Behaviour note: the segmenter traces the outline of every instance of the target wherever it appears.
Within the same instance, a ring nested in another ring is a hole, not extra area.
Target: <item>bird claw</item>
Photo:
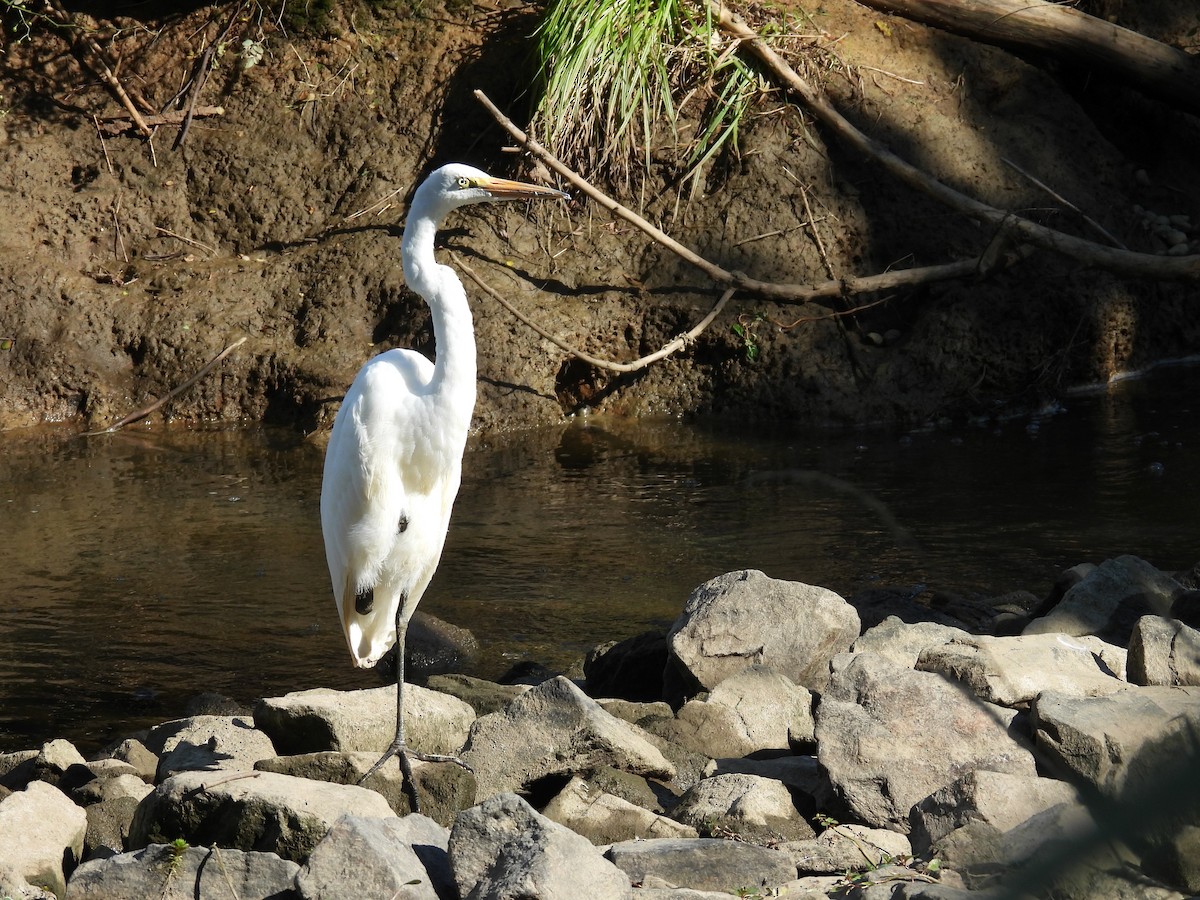
[[[459,766],[468,772],[474,774],[474,769],[464,760],[454,755],[426,754],[409,751],[409,756],[423,762],[444,763],[452,763]]]

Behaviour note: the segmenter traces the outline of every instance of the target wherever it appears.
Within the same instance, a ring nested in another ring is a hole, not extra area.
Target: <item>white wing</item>
[[[359,371],[336,417],[326,455],[321,498],[322,525],[332,588],[355,665],[372,666],[394,644],[396,609],[403,601],[407,618],[419,600],[438,564],[461,474],[462,440],[449,442],[435,396],[428,389],[435,368],[424,356],[408,350],[392,350],[371,360]]]

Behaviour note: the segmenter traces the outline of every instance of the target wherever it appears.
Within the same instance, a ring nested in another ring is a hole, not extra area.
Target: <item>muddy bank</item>
[[[130,135],[101,137],[91,117],[117,108],[44,29],[6,47],[0,87],[7,108],[0,139],[0,428],[66,419],[101,426],[163,395],[240,336],[248,340],[208,378],[164,408],[174,418],[284,421],[312,431],[328,423],[352,374],[370,354],[398,344],[434,353],[427,311],[404,286],[398,262],[399,230],[410,189],[434,163],[457,159],[521,175],[501,131],[470,96],[479,87],[519,118],[537,9],[450,5],[354,12],[318,38],[266,27],[263,61],[243,70],[231,53],[214,67],[203,99],[225,114],[196,120],[179,150],[165,126],[150,145]],[[488,431],[552,422],[585,404],[621,414],[725,412],[814,423],[913,422],[1036,405],[1068,388],[1200,347],[1193,285],[1131,281],[1043,255],[980,282],[952,282],[899,292],[880,305],[843,319],[826,318],[830,308],[739,300],[687,351],[634,377],[611,378],[569,358],[469,284],[479,333],[480,378],[476,428]],[[1133,249],[1166,251],[1149,215],[1171,217],[1193,243],[1200,210],[1195,165],[1180,148],[1194,145],[1197,122],[1121,87],[1040,59],[1020,57],[838,0],[815,15],[815,40],[833,55],[825,86],[847,115],[912,161],[972,196],[1082,235],[1087,226],[1004,160],[1039,178]],[[689,202],[663,182],[644,193],[648,212],[676,237],[722,265],[767,280],[807,282],[977,256],[993,236],[833,145],[796,107],[769,101],[746,129],[742,158],[711,170],[706,194]],[[566,209],[476,209],[449,222],[444,256],[460,256],[548,330],[597,355],[626,361],[655,349],[698,321],[716,295],[701,275],[599,209],[578,201]],[[200,24],[226,14],[205,7],[161,21],[116,20],[124,77],[157,103],[165,103],[186,70]],[[1137,25],[1163,40],[1188,41],[1187,16],[1156,20],[1143,10]],[[867,296],[832,303],[841,310],[882,298]],[[159,30],[152,44],[139,43],[139,24]],[[750,341],[730,330],[740,319]]]

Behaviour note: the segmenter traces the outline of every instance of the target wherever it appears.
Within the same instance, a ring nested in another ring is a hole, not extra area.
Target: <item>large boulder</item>
[[[616,698],[646,702],[659,700],[663,695],[663,674],[667,660],[667,640],[664,631],[649,631],[618,642],[611,642],[594,647],[585,657],[584,666],[587,691],[592,697]]]
[[[154,844],[137,851],[89,861],[77,869],[69,883],[65,900],[131,900],[135,898],[154,898],[158,900],[192,900],[199,897],[277,898],[289,896],[299,867],[296,863],[284,860],[272,853],[244,852],[234,849]]]
[[[914,669],[923,649],[943,646],[951,641],[970,638],[970,633],[960,628],[935,622],[907,622],[896,616],[890,616],[867,630],[855,640],[850,652],[873,652],[888,658],[900,665]]]
[[[332,750],[382,753],[394,738],[396,723],[396,688],[392,687],[341,692],[323,688],[290,693],[282,697],[261,699],[254,709],[254,725],[270,736],[279,755],[293,755]],[[407,745],[414,751],[429,754],[454,755],[462,749],[475,716],[474,709],[458,698],[407,683],[404,688],[404,704]]]
[[[789,790],[781,781],[748,774],[726,774],[704,779],[687,791],[671,813],[673,818],[698,830],[716,836],[732,835],[758,842],[801,840],[815,837],[812,828],[801,815]]]
[[[1174,578],[1137,557],[1126,555],[1109,560],[1090,570],[1064,593],[1060,601],[1045,615],[1030,622],[1024,629],[1023,634],[1062,633],[1075,636],[1096,635],[1111,643],[1127,646],[1136,621],[1145,614],[1169,616],[1175,599],[1185,590]]]
[[[817,710],[818,757],[834,786],[861,822],[878,827],[892,827],[907,833],[911,807],[932,792],[973,770],[984,769],[1034,777],[1037,767],[1030,748],[1012,736],[1009,726],[1016,712],[971,697],[962,688],[934,673],[912,671],[871,652],[843,656],[835,661],[833,679]]]
[[[268,772],[227,774],[192,771],[180,773],[166,780],[140,803],[130,830],[130,846],[137,849],[170,837],[181,837],[192,844],[271,852],[300,863],[340,817],[347,814],[386,819],[395,815],[384,798],[374,791],[351,785],[332,784]]]
[[[616,795],[594,788],[582,778],[576,776],[542,809],[543,815],[585,837],[594,844],[605,845],[625,840],[644,838],[681,837],[697,837],[696,828],[665,817]]]
[[[363,780],[379,758],[377,753],[340,753],[331,751],[266,759],[255,764],[257,770],[336,784],[357,785],[375,791],[384,797],[397,815],[405,815],[411,812],[411,798],[397,759],[393,757]],[[475,779],[473,774],[456,763],[447,761],[423,761],[412,757],[411,766],[415,790],[422,812],[448,828],[458,812],[475,803]]]
[[[296,878],[296,888],[303,900],[340,900],[351,897],[369,898],[374,897],[396,900],[439,900],[435,883],[411,843],[410,830],[400,818],[383,819],[346,815],[337,821],[315,847]]]
[[[1154,616],[1142,616],[1135,625],[1128,648],[1128,677],[1130,682],[1141,685],[1200,686],[1200,631],[1177,620]]]
[[[201,715],[164,723],[150,730],[145,741],[146,747],[159,757],[155,781],[161,781],[180,771],[195,770],[247,771],[253,769],[256,762],[274,756],[275,750],[270,738],[256,728],[248,717]]]
[[[871,869],[890,864],[893,860],[912,856],[912,847],[905,835],[886,829],[876,829],[854,824],[840,824],[826,829],[815,838],[779,844],[778,849],[788,853],[800,873],[824,873],[853,872]]]
[[[925,649],[920,655],[915,669],[938,673],[961,681],[980,699],[1009,707],[1027,704],[1045,689],[1076,696],[1100,696],[1124,689],[1125,651],[1091,636],[1071,637],[1060,633],[1009,637],[970,636]]]
[[[752,665],[762,665],[779,672],[797,684],[821,693],[829,679],[828,664],[833,656],[848,649],[860,632],[859,614],[841,596],[825,588],[770,578],[758,570],[742,570],[719,576],[694,589],[668,635],[669,671],[683,678],[684,694],[699,689],[711,690],[727,678]]]
[[[500,794],[459,815],[451,832],[449,846],[450,865],[462,900],[515,900],[535,897],[539,900],[625,900],[631,896],[630,882],[623,872],[609,861],[587,839],[537,813],[526,802],[513,794]]]
[[[656,733],[688,749],[711,758],[740,757],[763,751],[789,752],[795,745],[810,744],[814,738],[813,699],[811,693],[778,673],[760,666],[752,666],[724,680],[703,700],[689,700],[679,711],[674,719],[655,728]]]
[[[479,799],[519,789],[549,775],[573,774],[602,766],[610,766],[653,777],[672,778],[676,771],[641,729],[608,713],[566,678],[558,676],[531,689],[502,710],[477,719],[461,756],[475,771]]]
[[[66,877],[81,858],[87,829],[87,814],[57,788],[41,781],[33,781],[23,790],[12,793],[0,801],[0,860],[10,866],[30,884],[44,885],[60,897],[65,891]]]
[[[702,891],[750,890],[775,887],[796,878],[796,868],[787,854],[779,850],[748,843],[711,838],[692,839],[656,839],[620,842],[609,847],[607,857],[625,872],[631,882],[645,885],[650,879],[658,879],[668,885]]]

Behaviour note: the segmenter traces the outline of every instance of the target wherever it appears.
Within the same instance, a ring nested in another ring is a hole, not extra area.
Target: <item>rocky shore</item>
[[[250,715],[201,715],[162,724],[87,760],[66,740],[0,756],[0,898],[59,898],[485,900],[526,898],[700,900],[734,897],[846,898],[1181,898],[1200,892],[1200,603],[1194,572],[1168,574],[1128,555],[1066,571],[1045,600],[999,598],[986,622],[967,623],[898,595],[845,599],[821,587],[774,580],[755,570],[731,572],[696,588],[671,630],[594,648],[579,681],[556,675],[537,684],[501,685],[459,675],[437,676],[405,693],[410,745],[419,752],[461,755],[472,772],[451,763],[414,763],[416,789],[424,814],[412,814],[394,762],[357,786],[394,727],[393,688],[345,692],[316,689],[261,700]]]

